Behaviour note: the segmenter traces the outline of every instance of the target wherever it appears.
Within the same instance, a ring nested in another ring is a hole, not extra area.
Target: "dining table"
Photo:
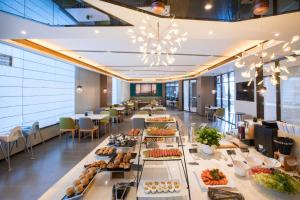
[[[71,117],[76,121],[74,122],[78,123],[78,120],[81,118],[88,118],[92,119],[94,123],[96,126],[100,126],[100,122],[102,119],[109,118],[109,114],[92,114],[88,115],[82,114],[76,114],[73,116]]]
[[[221,107],[215,106],[206,106],[205,109],[206,110],[208,111],[208,119],[211,120],[213,119],[213,116],[214,112],[217,112],[215,111]]]

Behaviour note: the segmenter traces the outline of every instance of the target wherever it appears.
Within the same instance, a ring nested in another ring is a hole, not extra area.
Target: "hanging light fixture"
[[[269,0],[254,0],[253,5],[253,14],[256,15],[263,15],[267,13],[269,9]]]
[[[211,10],[213,6],[212,2],[210,1],[212,0],[208,0],[204,6],[204,9],[207,10]]]
[[[159,20],[156,24],[151,21],[150,17],[146,17],[148,18],[142,20],[142,24],[136,32],[132,29],[128,29],[128,34],[132,40],[133,43],[140,43],[139,51],[143,54],[140,56],[142,61],[145,65],[149,64],[151,68],[154,65],[158,66],[161,65],[167,66],[174,63],[175,59],[173,55],[177,52],[183,42],[187,40],[187,32],[181,34],[178,28],[178,24],[175,22],[174,18],[170,21],[170,25],[162,31],[160,29],[160,25]]]
[[[152,5],[151,3],[152,8],[152,12],[159,15],[163,15],[163,14],[165,11],[165,3],[161,0],[152,0]]]
[[[264,94],[266,93],[267,89],[264,85],[262,85],[259,90],[259,92],[258,90],[259,94],[263,95]]]
[[[83,92],[83,88],[80,84],[80,71],[81,71],[79,67],[78,70],[79,68],[78,77],[78,84],[76,88],[76,93],[79,94]]]

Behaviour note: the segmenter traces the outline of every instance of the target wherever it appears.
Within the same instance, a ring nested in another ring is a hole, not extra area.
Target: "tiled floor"
[[[79,143],[75,142],[73,145],[70,139],[66,142],[65,138],[61,138],[57,137],[42,144],[34,147],[35,159],[33,160],[29,159],[29,154],[22,152],[12,157],[12,166],[13,168],[11,172],[7,172],[7,165],[5,161],[0,161],[0,200],[34,200],[41,196],[44,192],[64,175],[68,171],[103,140],[104,136],[101,140],[96,139],[92,143],[89,138],[83,140]],[[181,119],[185,126],[189,126],[193,122],[199,124],[208,121],[196,114],[186,112],[168,111],[170,115],[174,115]],[[131,127],[131,123],[130,118],[126,118],[124,122],[119,125],[119,132],[127,132]],[[222,127],[222,123],[216,124],[218,123],[212,124],[209,125]],[[114,132],[116,132],[117,128],[114,128]]]

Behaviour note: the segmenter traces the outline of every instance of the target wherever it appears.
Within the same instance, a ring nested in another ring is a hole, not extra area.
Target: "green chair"
[[[60,129],[59,133],[61,138],[61,134],[65,132],[66,133],[67,133],[71,132],[72,136],[72,142],[74,142],[74,139],[75,133],[77,129],[77,127],[74,120],[71,118],[66,117],[62,117],[61,119],[60,117]]]
[[[116,121],[117,124],[119,120],[118,114],[118,111],[115,109],[110,109],[109,112],[110,118],[112,122],[115,121]]]
[[[110,130],[110,116],[109,114],[111,113],[108,111],[101,111],[100,114],[104,114],[109,116],[107,117],[105,118],[100,120],[100,126],[104,126],[105,130],[105,135],[107,132],[107,126],[109,131],[108,132],[109,134]]]

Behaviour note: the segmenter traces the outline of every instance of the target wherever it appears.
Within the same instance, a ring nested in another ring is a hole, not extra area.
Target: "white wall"
[[[98,108],[100,107],[100,74],[87,70],[80,68],[76,67],[76,79],[75,84],[76,84],[75,88],[79,83],[83,88],[83,92],[78,94],[76,92],[75,101],[75,112],[78,113],[83,113],[87,111],[94,111]]]
[[[112,104],[120,104],[122,102],[130,99],[130,83],[123,81],[117,78],[112,77]]]
[[[254,94],[254,102],[246,101],[235,100],[235,112],[241,112],[252,115],[253,116],[257,116],[256,99],[256,92]],[[235,82],[237,83],[242,82],[246,82],[250,80],[248,79],[246,79],[241,76],[241,72],[245,70],[243,69],[236,68],[234,69],[235,73]],[[256,81],[254,79],[254,91],[256,91]],[[251,77],[254,77],[254,74],[252,74]]]

